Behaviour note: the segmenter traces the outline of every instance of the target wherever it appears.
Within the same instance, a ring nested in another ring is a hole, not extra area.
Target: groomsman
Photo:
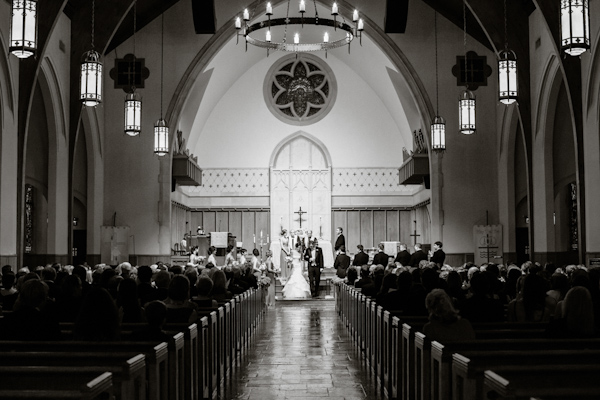
[[[364,248],[362,244],[358,244],[360,245],[357,245],[357,249],[359,250],[357,254],[355,254],[354,259],[352,265],[354,266],[358,266],[360,267],[364,265],[367,265],[369,260],[369,255],[364,252]]]
[[[340,247],[343,245],[344,247],[345,245],[345,238],[343,234],[343,231],[342,227],[338,227],[336,231],[337,237],[334,247],[335,252],[338,252]]]
[[[385,267],[387,267],[387,266],[389,262],[389,257],[384,251],[384,246],[383,242],[378,244],[379,251],[374,257],[373,261],[373,265],[381,265]]]
[[[406,244],[401,242],[400,247],[400,252],[398,252],[394,261],[396,263],[400,262],[399,263],[403,266],[409,266],[410,264],[411,255],[407,250]]]
[[[415,252],[411,255],[410,266],[413,267],[418,268],[419,266],[420,261],[425,260],[427,260],[427,254],[422,251],[421,248],[421,244],[417,243],[414,246]]]
[[[433,245],[433,251],[430,250],[429,254],[430,258],[430,261],[435,263],[440,267],[442,266],[445,260],[445,253],[442,249],[443,245],[441,241],[436,241]]]
[[[339,248],[339,253],[334,262],[334,267],[337,272],[337,276],[340,278],[346,278],[346,272],[350,265],[350,258],[345,252],[345,246],[343,245]]]

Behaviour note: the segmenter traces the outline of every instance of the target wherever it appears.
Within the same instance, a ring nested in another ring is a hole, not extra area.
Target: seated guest
[[[349,285],[354,286],[355,283],[358,277],[358,272],[356,268],[352,267],[349,267],[347,271],[347,275],[346,277],[348,286]]]
[[[120,339],[120,330],[118,310],[109,292],[105,289],[101,287],[94,287],[83,300],[80,312],[75,322],[73,336],[75,340],[96,341],[114,341]]]
[[[75,322],[80,311],[83,299],[81,280],[78,275],[68,275],[63,281],[61,287],[59,296],[56,300],[56,311],[59,322]]]
[[[17,290],[15,286],[16,276],[12,271],[8,271],[3,273],[2,280],[2,287],[0,290],[0,308],[5,311],[12,311],[15,302],[18,296]]]
[[[462,279],[459,273],[455,271],[450,271],[446,278],[446,291],[453,300],[453,303],[456,307],[464,301],[466,297],[466,293],[462,288]]]
[[[227,280],[225,272],[221,270],[216,270],[212,277],[213,286],[211,295],[214,300],[219,301],[225,301],[229,300],[233,298],[233,293],[227,289]]]
[[[361,288],[365,286],[373,283],[373,281],[370,276],[369,266],[365,264],[365,265],[361,266],[360,275],[360,280],[356,281],[354,286],[357,288]]]
[[[427,316],[428,312],[426,308],[426,304],[425,302],[427,294],[429,293],[425,287],[420,281],[420,275],[414,273],[414,271],[421,271],[416,268],[411,275],[412,279],[412,283],[408,291],[406,303],[403,309],[403,314],[411,316]]]
[[[547,283],[543,278],[536,274],[527,274],[523,280],[523,288],[521,292],[521,296],[510,302],[508,309],[508,321],[513,322],[548,322],[554,313],[556,306],[556,301],[552,298],[546,295],[547,287]]]
[[[379,242],[378,247],[378,252],[374,257],[373,261],[373,265],[378,265],[387,266],[389,261],[389,257],[384,251],[384,244]]]
[[[475,339],[475,333],[469,321],[460,317],[459,314],[453,306],[452,301],[443,289],[433,289],[427,296],[425,301],[427,310],[429,314],[429,322],[423,326],[423,332],[431,341],[435,340],[443,344],[448,342],[462,340],[471,340]]]
[[[594,325],[594,314],[592,298],[590,293],[584,286],[576,286],[568,291],[563,301],[560,302],[556,308],[555,318],[548,324],[547,333],[549,337],[570,338],[582,338],[596,336]]]
[[[125,279],[130,277],[132,273],[133,269],[132,265],[128,262],[124,262],[118,265],[116,272]]]
[[[516,265],[512,265],[508,267],[507,276],[505,284],[505,295],[511,300],[515,299],[518,293],[517,288],[517,282],[522,275],[522,271]]]
[[[132,332],[132,340],[139,341],[168,342],[173,335],[173,332],[169,333],[163,329],[167,318],[167,308],[163,301],[155,300],[146,304],[144,310],[144,314],[147,324],[143,329]]]
[[[57,273],[55,269],[51,267],[45,267],[41,272],[41,278],[44,283],[48,286],[48,298],[54,300],[58,296],[59,287],[55,284],[56,276],[57,278]]]
[[[232,269],[232,277],[228,286],[229,291],[234,294],[240,294],[247,290],[250,287],[246,281],[242,277],[242,272],[239,266],[234,266]]]
[[[500,322],[504,321],[504,307],[501,301],[493,297],[493,286],[494,278],[489,272],[485,271],[473,276],[470,289],[471,296],[458,305],[462,316],[472,322]]]
[[[409,292],[412,285],[412,275],[407,271],[402,271],[396,278],[396,290],[392,291],[380,296],[377,301],[385,310],[400,310],[404,312],[408,307],[409,297]]]
[[[362,293],[367,296],[375,297],[381,288],[383,280],[384,274],[384,269],[381,265],[377,265],[373,270],[372,275],[372,283],[362,286]]]
[[[166,271],[161,271],[157,273],[154,277],[154,282],[157,288],[156,300],[165,301],[168,296],[168,290],[171,280],[171,274],[165,270]]]
[[[405,243],[401,243],[399,247],[400,247],[400,250],[397,254],[394,260],[394,263],[399,263],[403,266],[409,266],[410,262],[411,254],[407,251],[407,247]]]
[[[78,265],[73,268],[72,275],[77,275],[79,278],[81,283],[82,293],[82,297],[84,297],[88,292],[91,288],[91,282],[88,281],[88,270],[85,266],[81,265]],[[90,272],[90,278],[91,276],[91,270]]]
[[[194,303],[190,301],[190,284],[188,279],[182,275],[175,275],[169,284],[168,297],[165,301],[167,308],[167,323],[193,323],[197,321],[198,316],[196,311],[197,307]]]
[[[364,248],[362,244],[358,244],[357,247],[358,251],[355,255],[353,260],[352,265],[355,266],[361,267],[363,265],[367,265],[369,260],[369,255],[364,252]]]
[[[218,302],[211,297],[211,293],[213,289],[213,281],[209,277],[205,276],[201,276],[198,280],[196,285],[197,289],[197,296],[192,298],[193,302],[199,307],[211,307],[215,308],[218,307]]]
[[[60,329],[51,307],[47,307],[48,297],[48,288],[45,283],[37,279],[30,279],[22,284],[18,297],[14,305],[13,312],[7,315],[0,320],[0,340],[24,340],[28,341],[37,340],[58,340],[60,337]]]
[[[376,296],[376,302],[381,305],[381,303],[385,295],[392,293],[397,290],[396,284],[397,278],[396,274],[389,273],[384,275],[381,287],[379,291]]]
[[[122,323],[138,323],[145,322],[144,311],[139,302],[136,281],[130,278],[126,278],[121,281],[118,288],[118,292],[116,304],[119,310],[119,321]]]
[[[346,254],[345,249],[345,245],[341,245],[339,249],[339,253],[336,257],[334,263],[334,267],[336,270],[336,275],[342,279],[346,277],[346,271],[350,265],[350,257]]]
[[[194,297],[198,295],[196,286],[198,279],[198,273],[196,269],[192,266],[193,267],[186,267],[184,274],[188,279],[190,282],[190,297]]]
[[[157,288],[153,286],[151,282],[153,273],[151,268],[147,265],[143,265],[138,268],[137,277],[137,289],[140,305],[144,306],[147,303],[156,299],[158,294]]]
[[[258,281],[255,275],[254,275],[252,267],[250,265],[246,264],[245,266],[241,266],[242,274],[242,279],[247,283],[249,287],[257,289],[258,287]]]
[[[546,294],[554,299],[558,302],[562,301],[566,294],[569,289],[569,282],[568,278],[565,274],[559,273],[555,273],[550,277],[551,288]]]

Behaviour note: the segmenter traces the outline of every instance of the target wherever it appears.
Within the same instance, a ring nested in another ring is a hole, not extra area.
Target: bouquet
[[[271,282],[270,278],[266,276],[262,276],[259,280],[258,282],[259,286],[265,288],[269,286]]]

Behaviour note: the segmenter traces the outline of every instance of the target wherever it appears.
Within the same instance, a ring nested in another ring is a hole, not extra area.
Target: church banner
[[[211,232],[210,235],[211,241],[211,245],[217,248],[226,248],[228,244],[228,232]]]
[[[502,225],[476,225],[473,227],[474,249],[474,261],[477,266],[488,262],[499,263],[503,263],[503,248]]]

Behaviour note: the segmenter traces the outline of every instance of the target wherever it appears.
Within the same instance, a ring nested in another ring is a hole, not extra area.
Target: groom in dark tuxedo
[[[304,260],[308,262],[308,273],[311,290],[312,297],[318,297],[321,271],[322,271],[324,267],[323,254],[322,249],[318,245],[318,241],[316,239],[310,243],[310,247],[305,251],[304,256]]]

